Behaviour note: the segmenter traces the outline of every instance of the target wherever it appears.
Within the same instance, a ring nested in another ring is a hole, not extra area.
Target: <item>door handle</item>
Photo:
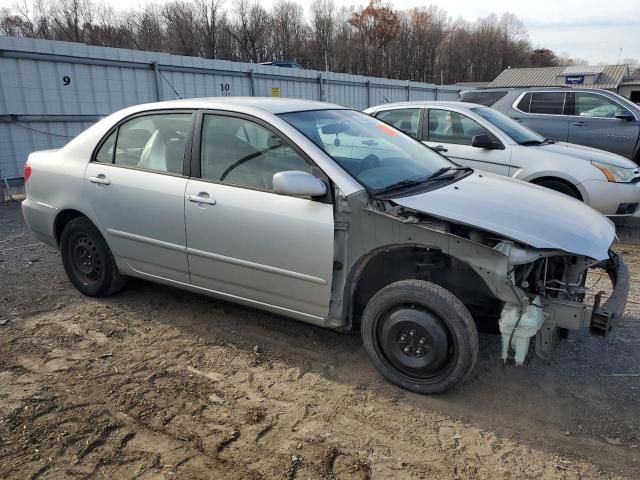
[[[433,150],[437,152],[446,152],[449,150],[447,149],[441,145],[439,145],[435,147],[432,147],[432,151]]]
[[[91,183],[103,185],[108,185],[110,184],[110,180],[105,177],[105,176],[101,174],[95,177],[89,177],[89,180]]]
[[[216,200],[209,197],[210,196],[206,193],[202,192],[197,195],[195,195],[191,194],[187,196],[187,199],[191,202],[198,203],[202,203],[210,205],[216,205]]]
[[[585,124],[585,123],[581,121],[577,122],[573,122],[572,125],[573,126],[581,127],[586,125]]]
[[[523,122],[522,121],[520,118],[514,117],[513,120],[519,123]]]

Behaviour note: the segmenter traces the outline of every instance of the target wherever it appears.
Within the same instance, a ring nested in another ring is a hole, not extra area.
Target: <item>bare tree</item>
[[[128,34],[136,49],[147,51],[166,51],[165,40],[160,9],[157,5],[149,4],[143,9],[128,16],[126,21]]]
[[[196,15],[193,4],[182,1],[175,1],[166,4],[162,10],[162,16],[165,23],[165,27],[167,31],[166,40],[170,46],[171,51],[183,55],[194,56],[200,54],[200,51],[196,34]]]
[[[272,33],[273,53],[274,59],[293,59],[298,60],[303,49],[307,34],[307,30],[304,18],[304,11],[300,5],[290,0],[278,0],[274,5],[271,12],[272,20]]]
[[[268,12],[257,2],[251,3],[247,0],[237,0],[234,7],[235,19],[228,31],[235,40],[240,50],[240,59],[246,61],[259,62],[270,57],[273,49],[269,50],[267,41],[272,22]]]
[[[94,10],[91,0],[57,0],[51,7],[49,14],[54,28],[54,37],[57,39],[78,42],[85,42],[85,27],[92,23]]]
[[[5,8],[0,11],[0,32],[8,36],[22,36],[32,38],[42,38],[46,39],[50,37],[50,32],[49,23],[47,17],[47,7],[43,0],[19,0],[14,5],[12,9]]]
[[[362,73],[377,75],[383,75],[388,66],[388,46],[396,38],[400,25],[397,13],[391,8],[385,5],[379,0],[370,0],[369,5],[361,10],[353,13],[348,22],[360,33],[360,50],[362,62]]]
[[[97,0],[16,0],[11,7],[0,8],[0,34],[14,36],[84,42],[90,44],[253,62],[293,58],[307,67],[350,73],[362,73],[393,78],[440,83],[491,80],[505,68],[516,67],[584,64],[584,60],[542,48],[532,48],[524,24],[512,14],[492,15],[472,21],[450,19],[445,10],[432,6],[399,11],[380,0],[372,0],[364,7],[338,7],[334,0],[310,0],[308,21],[299,0],[278,0],[269,11],[256,0],[237,0],[227,9],[222,0],[174,0],[162,5],[147,3],[144,7],[117,12]]]
[[[226,15],[222,8],[222,0],[195,0],[196,8],[198,12],[198,24],[197,26],[202,46],[202,55],[206,58],[217,58],[219,55],[220,34],[226,27]]]
[[[311,30],[316,44],[316,48],[325,70],[330,70],[330,57],[336,31],[336,26],[337,20],[335,16],[336,11],[336,7],[333,0],[316,0],[311,6]]]

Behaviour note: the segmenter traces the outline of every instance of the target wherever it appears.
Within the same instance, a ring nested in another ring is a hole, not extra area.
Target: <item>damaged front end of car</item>
[[[493,247],[507,255],[510,267],[507,280],[514,293],[515,301],[505,300],[499,324],[502,337],[502,357],[504,361],[513,361],[517,364],[522,364],[529,348],[529,339],[535,335],[535,353],[543,359],[549,359],[558,340],[571,331],[589,328],[590,334],[603,337],[608,335],[624,311],[629,288],[629,273],[623,261],[615,252],[610,250],[608,259],[600,261],[561,251],[544,251],[516,246],[512,241],[503,241]],[[586,282],[590,271],[596,272],[596,284],[605,274],[610,280],[614,292],[605,300],[605,291],[590,292]]]
[[[449,243],[449,254],[467,263],[485,282],[496,298],[504,304],[500,312],[499,327],[502,340],[502,359],[506,362],[521,365],[527,356],[531,338],[535,336],[535,354],[546,360],[550,358],[559,339],[566,337],[567,332],[588,328],[592,335],[606,337],[624,311],[629,288],[629,273],[621,257],[610,249],[606,260],[598,260],[562,250],[533,248],[517,241],[471,227],[426,217],[417,212],[409,212],[401,207],[390,207],[396,216],[408,218],[419,228],[433,228],[452,237]],[[606,275],[611,282],[612,294],[606,298],[604,291],[590,292],[586,282],[590,271],[596,274],[596,284]],[[500,262],[493,256],[479,255],[478,245],[505,256]],[[380,212],[380,204],[374,209]]]
[[[533,339],[537,356],[549,360],[559,339],[566,337],[567,331],[588,328],[593,336],[606,336],[623,313],[629,289],[629,273],[622,259],[610,249],[615,234],[608,231],[609,223],[600,225],[602,233],[591,245],[572,252],[569,248],[542,248],[502,232],[431,214],[427,207],[417,208],[401,204],[395,199],[374,199],[357,196],[346,198],[338,196],[336,215],[336,264],[341,267],[334,272],[334,292],[332,300],[332,313],[327,326],[340,329],[352,328],[352,321],[357,321],[359,304],[365,305],[369,297],[387,281],[394,281],[400,278],[416,278],[436,283],[454,293],[467,307],[478,323],[484,312],[490,312],[494,332],[498,326],[502,341],[502,359],[507,363],[523,364]],[[602,292],[592,293],[587,286],[588,272],[594,272],[596,282],[605,275],[611,280],[612,292],[608,297]],[[387,256],[387,261],[380,260],[378,269],[370,267],[378,258]],[[596,259],[584,253],[596,252],[596,242],[599,248]],[[362,287],[366,275],[370,284],[369,289]],[[563,245],[559,239],[554,245]]]

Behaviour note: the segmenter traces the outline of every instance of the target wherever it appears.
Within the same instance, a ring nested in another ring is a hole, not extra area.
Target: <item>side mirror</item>
[[[471,146],[478,148],[489,149],[495,149],[499,146],[487,135],[483,134],[484,135],[476,135],[472,137],[472,141]]]
[[[620,110],[616,112],[615,117],[615,118],[626,121],[630,121],[635,120],[635,118],[629,111],[625,110]]]
[[[274,192],[278,194],[292,196],[315,197],[326,195],[327,187],[325,183],[309,173],[300,171],[283,171],[273,175],[272,183]]]

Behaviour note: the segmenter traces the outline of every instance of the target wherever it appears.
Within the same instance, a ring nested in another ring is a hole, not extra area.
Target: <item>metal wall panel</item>
[[[177,98],[216,96],[277,96],[325,101],[360,109],[386,102],[429,99],[458,100],[458,89],[428,84],[328,72],[282,68],[254,64],[171,55],[164,53],[97,47],[76,43],[5,37],[0,37],[0,179],[21,178],[23,165],[30,151],[60,147],[99,118],[131,105]]]

